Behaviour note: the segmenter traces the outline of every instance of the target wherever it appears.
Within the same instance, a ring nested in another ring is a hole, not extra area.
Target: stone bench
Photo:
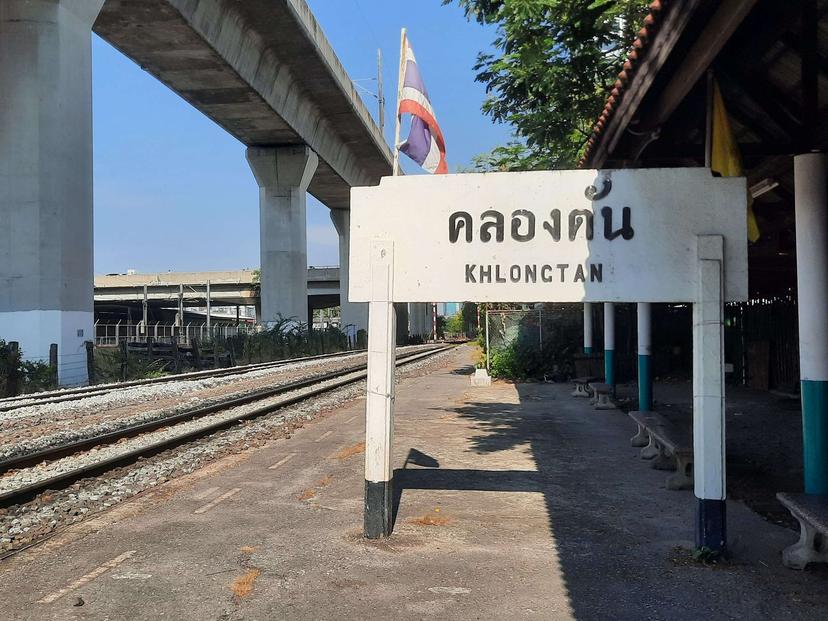
[[[779,493],[775,496],[791,513],[798,521],[801,529],[799,541],[785,549],[782,554],[783,564],[790,568],[802,570],[810,563],[819,562],[828,562],[828,495],[816,495]]]
[[[638,433],[630,439],[633,447],[642,447],[639,456],[643,459],[652,460],[652,468],[676,471],[666,479],[666,488],[672,490],[684,490],[693,489],[693,442],[692,433],[687,429],[673,424],[655,412],[630,411],[629,415],[638,426]]]
[[[592,402],[595,405],[596,409],[615,409],[615,405],[612,401],[613,386],[610,384],[598,382],[590,382],[589,387],[594,394]]]
[[[602,378],[599,377],[588,376],[575,378],[573,379],[574,389],[570,396],[577,397],[592,398],[593,394],[589,384]]]

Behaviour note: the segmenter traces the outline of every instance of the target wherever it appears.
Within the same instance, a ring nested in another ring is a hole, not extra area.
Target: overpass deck
[[[93,25],[95,32],[247,146],[260,147],[307,145],[321,158],[308,191],[330,208],[349,208],[351,186],[378,184],[380,178],[391,173],[392,153],[305,0],[203,0],[196,2],[189,0],[107,0]]]

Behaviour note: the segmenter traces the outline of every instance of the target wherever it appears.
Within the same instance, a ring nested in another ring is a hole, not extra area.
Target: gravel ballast
[[[6,553],[26,546],[61,527],[74,523],[174,478],[191,473],[219,457],[248,450],[276,439],[288,437],[292,431],[323,413],[365,394],[365,382],[361,381],[286,407],[202,438],[162,452],[131,465],[115,469],[97,477],[82,480],[67,488],[42,495],[30,502],[0,510],[0,553]],[[107,451],[125,451],[127,447],[158,440],[169,434],[181,433],[182,424],[89,452],[64,458],[49,464],[13,472],[0,479],[0,492],[77,467],[87,460],[98,459]],[[397,369],[397,378],[421,375],[442,364],[452,350],[447,350]],[[208,418],[216,421],[263,406],[264,401],[193,421],[183,425],[205,425]],[[267,400],[273,402],[286,399],[286,394]]]

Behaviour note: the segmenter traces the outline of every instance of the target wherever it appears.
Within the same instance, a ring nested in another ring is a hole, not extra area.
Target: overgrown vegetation
[[[239,335],[219,340],[218,346],[232,352],[237,364],[244,364],[262,362],[345,351],[349,348],[348,336],[338,328],[330,326],[322,330],[309,330],[307,324],[301,324],[281,317],[270,328],[259,332]],[[358,338],[358,348],[360,343]]]
[[[545,305],[542,312],[541,331],[538,325],[537,314],[530,312],[515,320],[516,324],[509,331],[509,336],[502,342],[492,347],[490,355],[491,373],[494,377],[519,380],[534,379],[550,379],[561,381],[573,375],[575,354],[580,352],[581,346],[580,326],[582,321],[582,311],[577,305]]]
[[[110,383],[122,381],[129,381],[154,378],[170,374],[165,368],[167,361],[156,359],[151,361],[138,355],[127,355],[124,367],[124,358],[120,348],[104,348],[98,347],[95,352],[94,357],[95,383]]]
[[[337,328],[329,327],[323,330],[308,330],[307,325],[281,318],[272,327],[257,332],[238,335],[226,338],[217,338],[209,342],[201,344],[202,350],[207,347],[214,349],[217,356],[225,366],[231,360],[238,364],[248,364],[345,351],[349,349],[349,341],[347,335]],[[120,348],[99,348],[95,352],[95,382],[102,383],[148,379],[175,373],[175,364],[168,359],[156,358],[149,360],[145,355],[130,353],[125,356]],[[180,373],[198,370],[190,353],[179,358]],[[358,334],[357,347],[365,347],[366,335],[362,330],[361,339]],[[188,351],[183,345],[180,351]]]
[[[23,350],[15,349],[7,342],[0,340],[0,397],[29,393],[52,389],[58,384],[55,370],[46,363],[33,361],[26,361],[22,360]]]
[[[456,2],[465,12],[467,17],[483,25],[496,25],[498,31],[492,45],[499,53],[479,53],[475,67],[477,81],[485,84],[488,96],[481,108],[493,121],[510,124],[514,129],[515,140],[475,159],[475,168],[479,170],[526,170],[574,167],[617,77],[627,53],[647,12],[648,0],[443,0],[444,5]]]

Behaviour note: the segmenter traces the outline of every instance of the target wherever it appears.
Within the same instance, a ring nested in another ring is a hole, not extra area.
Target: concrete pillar
[[[651,303],[637,303],[637,312],[638,362],[638,385],[639,411],[651,411],[653,402],[652,389],[651,346]]]
[[[393,504],[393,446],[395,379],[395,312],[391,297],[393,289],[393,245],[389,242],[372,242],[371,255],[372,292],[369,315],[370,325],[368,341],[365,454],[364,536],[371,539],[389,536],[392,530]]]
[[[726,494],[725,445],[723,294],[723,237],[710,235],[698,237],[697,298],[693,305],[693,427],[694,449],[694,490],[697,501],[696,547],[724,553],[726,544]]]
[[[614,357],[615,341],[615,318],[614,303],[604,303],[604,352],[605,382],[613,387],[612,390],[614,395],[615,389],[615,361]]]
[[[3,0],[0,4],[0,339],[19,342],[25,359],[49,360],[50,343],[58,344],[58,380],[60,384],[81,384],[87,381],[84,341],[93,339],[93,245],[91,28],[104,0]]]
[[[799,345],[803,434],[804,490],[810,494],[828,494],[828,190],[826,178],[827,155],[819,153],[797,155],[794,159],[796,240],[799,328]]]
[[[426,303],[419,303],[413,302],[408,304],[408,332],[410,336],[418,336],[426,340],[431,332],[431,305]]]
[[[584,354],[591,354],[593,351],[593,335],[592,312],[592,303],[586,302],[585,301],[583,311],[583,330],[584,334],[583,338],[584,348]]]
[[[408,344],[409,330],[408,331],[409,321],[408,303],[394,303],[396,322],[395,320],[396,338],[396,342],[398,346],[404,346]],[[370,310],[369,312],[369,322],[370,320]]]
[[[349,272],[350,232],[350,210],[330,209],[330,216],[339,237],[340,281],[340,314],[341,329],[346,333],[355,345],[358,330],[368,330],[368,303],[352,303],[348,301]]]
[[[308,323],[307,295],[306,191],[318,164],[318,156],[306,146],[274,148],[247,148],[247,159],[260,188],[261,318],[262,323],[271,324],[281,317],[302,323]]]

